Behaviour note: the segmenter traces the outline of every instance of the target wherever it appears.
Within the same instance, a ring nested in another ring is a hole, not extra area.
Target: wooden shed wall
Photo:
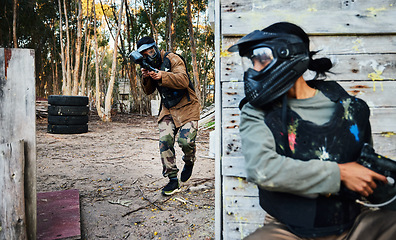
[[[239,114],[238,103],[244,97],[243,87],[243,74],[239,54],[230,54],[226,50],[242,36],[256,29],[261,29],[273,23],[280,21],[290,21],[300,26],[310,35],[311,43],[311,50],[321,50],[315,57],[327,56],[332,59],[334,66],[331,70],[335,74],[329,74],[327,80],[337,80],[348,92],[361,98],[367,102],[371,110],[371,122],[374,135],[374,142],[377,153],[396,159],[396,55],[396,0],[387,0],[365,1],[361,0],[319,1],[299,0],[301,1],[283,0],[214,0],[215,11],[218,15],[214,22],[219,32],[218,43],[216,53],[220,53],[216,76],[220,77],[216,90],[220,92],[217,104],[221,106],[221,115],[218,119],[222,119],[219,135],[221,140],[220,158],[216,158],[221,164],[221,205],[222,213],[221,217],[216,216],[216,222],[221,225],[221,234],[217,235],[216,239],[241,239],[263,224],[265,213],[259,205],[257,187],[253,184],[246,182],[245,178],[244,159],[241,152],[241,144],[239,134]],[[309,73],[305,79],[309,79]]]

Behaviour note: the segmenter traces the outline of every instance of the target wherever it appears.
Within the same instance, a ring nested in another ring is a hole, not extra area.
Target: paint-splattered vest
[[[338,163],[343,163],[357,160],[364,143],[371,141],[371,131],[369,121],[369,108],[365,102],[348,94],[338,83],[330,81],[309,81],[308,84],[324,93],[330,100],[336,103],[335,111],[330,121],[322,125],[317,125],[309,121],[305,121],[294,111],[287,109],[287,135],[283,132],[282,111],[281,107],[270,110],[266,113],[265,122],[271,130],[274,136],[276,144],[276,150],[279,154],[306,161],[312,159],[320,159],[324,161],[334,161]],[[320,195],[316,198],[308,198],[286,193],[269,191],[259,188],[260,205],[263,209],[283,223],[287,225],[290,230],[301,237],[314,237],[339,234],[351,227],[356,217],[360,212],[360,207],[350,198],[341,193],[329,196]]]
[[[174,89],[157,85],[156,87],[160,94],[161,99],[161,103],[163,103],[165,107],[169,109],[170,108],[178,104],[182,99],[185,94],[187,94],[187,97],[190,102],[189,94],[187,89]],[[165,71],[171,71],[171,63],[169,59],[167,56],[170,52],[166,52],[163,58],[163,62],[160,68],[160,70]],[[182,56],[177,54],[183,61],[186,67],[186,72],[189,79],[189,87],[193,89],[194,89],[194,87],[191,81],[187,70],[187,66],[185,61],[183,57]]]

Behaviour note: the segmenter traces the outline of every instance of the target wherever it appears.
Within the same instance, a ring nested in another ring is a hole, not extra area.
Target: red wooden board
[[[69,190],[51,192],[37,193],[37,239],[40,240],[65,239],[81,239],[80,220],[79,191],[75,189]]]

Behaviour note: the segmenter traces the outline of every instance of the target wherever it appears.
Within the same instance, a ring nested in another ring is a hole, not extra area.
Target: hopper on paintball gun
[[[144,58],[142,54],[137,51],[134,51],[129,54],[129,58],[136,64],[138,64],[143,68],[149,71],[153,71],[157,73],[158,73],[158,70],[149,65]]]
[[[377,187],[374,191],[370,196],[366,198],[371,204],[362,204],[369,207],[378,207],[391,210],[396,210],[396,186],[395,182],[396,178],[396,161],[385,157],[376,153],[370,145],[366,143],[363,147],[359,158],[356,162],[382,175],[386,176],[388,180],[388,184],[380,182],[377,183]]]

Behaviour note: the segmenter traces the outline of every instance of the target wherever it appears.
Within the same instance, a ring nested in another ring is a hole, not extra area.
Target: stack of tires
[[[57,134],[73,134],[84,133],[88,132],[88,115],[89,111],[88,102],[88,97],[84,96],[73,96],[53,95],[48,96],[48,125],[47,132]]]

